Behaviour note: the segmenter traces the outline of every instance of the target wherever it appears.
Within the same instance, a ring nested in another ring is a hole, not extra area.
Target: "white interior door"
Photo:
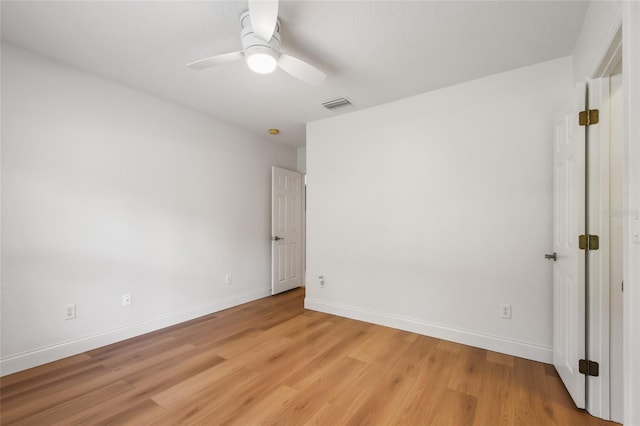
[[[272,174],[272,295],[301,286],[302,282],[302,239],[303,189],[303,175],[297,172],[276,167],[272,167]]]
[[[553,342],[554,346],[553,357],[554,365],[577,407],[585,409],[585,376],[578,371],[579,360],[585,358],[585,256],[578,246],[578,236],[585,232],[585,128],[578,126],[577,112],[573,112],[565,116],[556,126],[554,146],[554,251],[557,257],[553,267]],[[585,109],[586,84],[581,84],[578,88],[577,111]]]

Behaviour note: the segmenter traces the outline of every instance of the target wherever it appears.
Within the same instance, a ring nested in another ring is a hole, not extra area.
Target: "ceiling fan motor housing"
[[[279,20],[276,24],[276,27],[270,40],[266,41],[255,35],[252,28],[249,16],[249,12],[245,10],[240,19],[242,28],[241,33],[242,46],[248,65],[255,70],[251,62],[253,60],[260,57],[264,58],[264,55],[273,58],[274,64],[278,59],[280,47]]]

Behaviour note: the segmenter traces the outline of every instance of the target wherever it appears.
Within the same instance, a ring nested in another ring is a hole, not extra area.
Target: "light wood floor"
[[[575,408],[553,368],[548,365],[397,330],[302,309],[304,290],[299,289],[281,295],[260,300],[153,333],[2,378],[0,387],[2,424],[161,424],[233,424],[330,425],[355,424],[378,425],[589,425],[607,424]]]

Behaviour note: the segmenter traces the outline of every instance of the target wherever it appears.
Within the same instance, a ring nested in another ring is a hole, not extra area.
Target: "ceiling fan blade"
[[[278,14],[278,0],[248,0],[249,15],[252,28],[256,36],[268,42],[274,33],[277,22]]]
[[[193,69],[198,70],[209,68],[218,65],[242,59],[244,55],[242,51],[237,51],[213,56],[202,59],[186,64],[186,66]]]
[[[294,77],[306,83],[313,85],[318,85],[326,78],[326,74],[315,67],[295,57],[285,54],[280,54],[278,62],[278,66]]]

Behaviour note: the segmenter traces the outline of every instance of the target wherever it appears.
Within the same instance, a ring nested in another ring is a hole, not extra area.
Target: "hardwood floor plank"
[[[393,367],[382,371],[382,374],[375,376],[375,383],[370,388],[369,396],[360,403],[358,408],[348,419],[346,424],[388,424],[394,416],[399,406],[402,402],[410,393],[416,379],[408,375],[402,363],[396,363]],[[373,370],[369,372],[373,377]],[[365,392],[360,392],[363,397]]]
[[[569,423],[587,425],[591,424],[595,425],[614,424],[611,422],[606,422],[591,416],[584,410],[578,409],[573,402],[573,401],[554,369],[553,374],[547,374],[547,383],[550,395],[550,399],[553,406],[553,410],[555,414],[556,424],[560,425],[569,424]]]
[[[215,341],[212,336],[217,340],[226,338],[248,330],[253,330],[258,331],[262,329],[262,322],[274,314],[269,309],[260,307],[259,309],[251,309],[243,310],[232,316],[225,315],[214,319],[206,323],[198,324],[197,328],[184,329],[175,337],[186,343],[191,343],[197,346],[210,344]]]
[[[36,383],[46,381],[50,381],[50,377],[57,379],[61,375],[66,375],[68,371],[79,368],[80,365],[90,364],[92,359],[88,354],[83,353],[54,362],[49,363],[23,371],[18,374],[8,375],[0,378],[0,384],[2,391],[2,396],[5,396],[7,390],[17,385],[22,386],[26,383]]]
[[[441,397],[447,388],[447,384],[453,368],[457,361],[457,356],[454,351],[443,350],[439,348],[441,347],[438,343],[429,353],[424,362],[424,365],[409,392],[411,396],[404,399],[400,404],[393,419],[390,424],[407,425],[427,424],[426,419],[431,418],[435,415],[434,413],[440,409],[439,404]]]
[[[388,345],[388,340],[397,334],[398,331],[387,327],[377,327],[373,332],[368,335],[367,338],[362,340],[360,344],[354,347],[347,355],[353,358],[366,362],[371,362],[380,357],[382,351],[387,351],[392,349],[392,345]]]
[[[364,338],[371,327],[364,328],[361,324],[351,323],[341,327],[337,327],[334,333],[328,334],[314,342],[304,348],[309,357],[304,367],[290,373],[283,377],[283,382],[296,389],[304,389],[324,375],[328,374],[347,354],[352,347],[356,345]],[[340,336],[337,341],[335,339],[336,335]]]
[[[515,425],[515,418],[513,392],[513,368],[501,363],[486,362],[485,369],[482,379],[474,421],[474,425],[478,426],[489,425]]]
[[[248,352],[269,350],[274,347],[273,343],[275,339],[279,344],[284,344],[291,341],[291,339],[281,337],[274,339],[272,335],[260,330],[256,330],[256,332],[252,334],[251,338],[243,339],[227,343],[223,345],[218,345],[217,352],[218,355],[226,359],[231,359],[240,356],[244,353]]]
[[[131,375],[124,380],[137,389],[145,392],[151,395],[156,395],[193,377],[227,360],[206,351],[195,356],[191,353],[192,357],[188,358],[181,362],[180,360],[174,360],[169,364],[159,365]]]
[[[167,408],[189,398],[203,389],[208,388],[219,380],[240,370],[247,369],[257,361],[263,359],[268,359],[273,352],[277,351],[283,346],[290,342],[290,339],[280,338],[281,339],[264,341],[257,345],[248,347],[243,353],[238,354],[234,357],[196,375],[152,397],[155,402],[164,407]]]
[[[249,371],[238,362],[231,362],[225,361],[217,365],[185,380],[151,397],[151,399],[159,405],[165,408],[169,408],[189,400],[196,394],[200,393],[204,390],[209,388],[217,382],[224,378],[240,371]]]
[[[330,328],[335,324],[331,320],[331,318],[319,312],[311,311],[304,311],[299,317],[301,321],[298,328],[296,328],[287,331],[287,334],[283,336],[297,340],[308,341],[314,338],[313,333],[315,333],[321,329]]]
[[[407,374],[417,378],[420,374],[424,365],[432,351],[436,349],[439,340],[431,337],[419,335],[412,344],[408,353],[404,359],[403,357],[403,362],[406,366]]]
[[[301,372],[311,372],[308,362],[311,361],[315,366],[326,365],[319,362],[313,362],[319,358],[310,359],[309,353],[299,349],[299,342],[292,342],[291,344],[279,348],[269,356],[252,363],[253,370],[260,372],[260,380],[248,389],[238,392],[238,396],[231,405],[227,405],[224,411],[218,411],[215,416],[221,421],[230,421],[235,422],[235,418],[241,416],[257,402],[265,398],[265,395],[270,395],[277,390],[281,383],[285,383]],[[336,348],[328,348],[329,352]],[[271,414],[267,412],[262,415]]]
[[[87,393],[63,403],[53,406],[49,409],[40,411],[35,414],[20,420],[19,424],[53,424],[61,422],[73,423],[69,420],[74,416],[79,414],[86,415],[88,407],[95,406],[95,401],[108,401],[130,390],[131,386],[121,380]]]
[[[38,424],[85,425],[124,423],[133,419],[148,419],[152,413],[156,418],[163,409],[149,399],[149,394],[133,388],[124,382],[116,382],[106,388],[115,388],[115,386],[123,386],[119,392],[113,392],[105,394],[103,388],[75,399],[57,409],[50,410],[36,417],[32,417],[26,420],[38,418]],[[114,407],[119,407],[115,411]]]
[[[242,410],[219,424],[223,425],[234,425],[243,426],[262,423],[267,418],[274,415],[272,414],[281,410],[285,406],[289,404],[292,399],[298,392],[294,389],[285,385],[278,385],[274,390],[268,393],[264,394],[262,398],[257,398],[250,404],[244,404]]]
[[[507,367],[513,368],[514,364],[514,357],[510,355],[504,354],[499,353],[491,351],[486,351],[486,362],[491,363],[499,364],[503,365]],[[553,366],[549,365],[545,365],[545,372],[547,369],[547,367],[554,368]]]
[[[115,381],[112,373],[108,368],[97,366],[79,373],[68,376],[27,391],[9,397],[3,400],[1,406],[3,422],[12,423],[69,401],[82,395],[108,385]]]
[[[315,414],[304,423],[304,426],[334,425],[341,424],[333,422],[332,417],[336,411],[334,406],[330,404],[324,404]]]
[[[555,414],[552,403],[548,397],[549,391],[546,379],[546,375],[543,364],[519,358],[514,359],[514,360],[514,390],[515,412],[515,420],[518,424],[529,425],[552,424],[557,424]]]
[[[401,402],[414,390],[414,383],[418,376],[418,372],[429,353],[437,343],[437,339],[424,336],[416,336],[408,348],[396,359],[397,352],[386,350],[375,362],[368,365],[364,371],[349,384],[349,390],[350,398],[343,398],[325,406],[311,419],[309,425],[314,423],[332,425],[345,424],[365,420],[369,417],[367,413],[373,407],[373,416],[377,424],[383,419],[390,424],[395,413],[401,406]],[[393,363],[394,367],[389,370],[388,366]],[[393,344],[389,348],[396,348]],[[364,405],[367,409],[361,410]]]
[[[205,386],[196,388],[193,392],[184,395],[167,406],[162,415],[150,423],[154,425],[203,424],[219,424],[240,403],[239,399],[243,392],[259,383],[260,374],[245,368],[241,368],[210,382]]]
[[[78,423],[80,425],[93,424],[97,426],[106,425],[146,425],[151,423],[152,419],[161,418],[163,414],[164,409],[156,404],[152,401],[148,399],[136,404],[128,406],[115,412],[112,409],[109,413],[105,412],[105,416],[93,416],[86,420]]]
[[[299,289],[232,308],[0,379],[0,424],[5,425],[206,425],[344,425],[348,424],[387,425],[610,425],[576,408],[552,366],[394,329],[303,309],[304,289]]]
[[[331,424],[362,424],[383,423],[388,424],[394,416],[403,400],[409,395],[417,378],[417,371],[428,355],[429,351],[434,348],[438,340],[396,330],[386,341],[389,343],[386,350],[380,350],[378,356],[374,356],[358,379],[353,381],[350,386],[350,392],[357,396],[351,400],[346,399],[333,403],[334,411],[332,415]],[[345,400],[349,405],[344,404]]]
[[[157,365],[161,365],[173,359],[184,357],[196,347],[188,344],[175,347],[166,348],[158,352],[149,352],[143,355],[129,357],[125,359],[111,362],[102,362],[102,365],[109,368],[114,372],[116,377],[125,379],[134,374],[152,368]]]
[[[153,336],[148,337],[147,335],[141,336],[139,339],[135,338],[126,340],[126,341],[113,344],[106,347],[87,352],[95,361],[102,362],[106,360],[110,362],[117,362],[121,360],[135,356],[135,354],[145,351],[153,350],[155,348],[162,348],[169,347],[176,344],[176,340],[174,336],[154,333]]]
[[[25,372],[4,377],[0,381],[1,390],[0,399],[5,399],[11,396],[29,391],[48,384],[61,380],[70,375],[79,373],[100,365],[85,354],[82,357],[76,356],[61,360],[60,364],[56,363],[51,363],[25,371]]]
[[[347,398],[348,394],[336,390],[348,387],[350,382],[367,366],[361,361],[346,357],[342,357],[335,366],[307,386],[303,388],[289,401],[279,410],[260,422],[267,425],[282,424],[295,425],[302,424],[311,417],[327,403],[330,404],[335,400]]]
[[[458,356],[457,363],[453,370],[448,384],[448,388],[454,390],[473,396],[479,396],[481,383],[485,368],[486,351],[481,349],[475,348],[468,346],[463,346]]]
[[[440,340],[438,343],[438,349],[451,352],[457,355],[461,352],[463,345],[462,345],[452,342],[444,340]]]
[[[425,424],[448,426],[464,426],[473,424],[477,403],[477,398],[468,394],[456,391],[447,388],[441,396],[439,403],[439,409],[431,411],[431,416],[426,420]]]

